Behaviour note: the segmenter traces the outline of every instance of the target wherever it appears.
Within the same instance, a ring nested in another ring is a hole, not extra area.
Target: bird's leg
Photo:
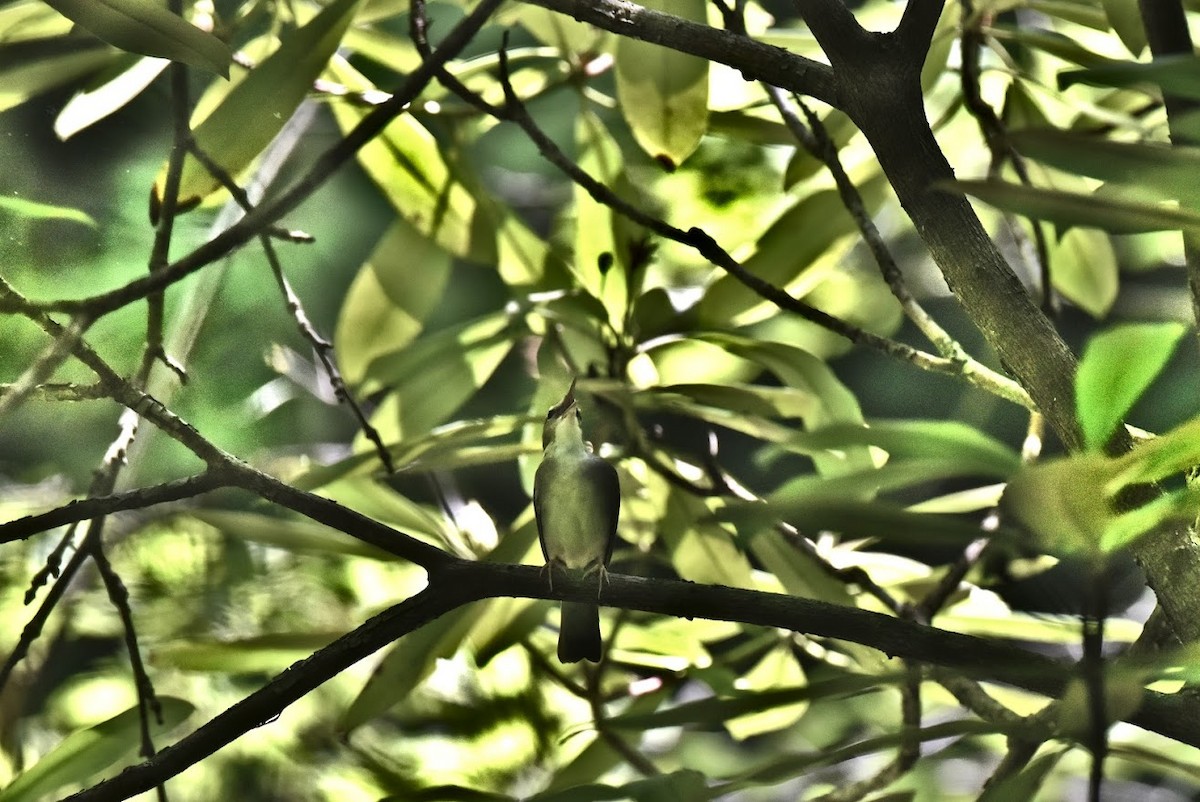
[[[586,579],[593,574],[598,574],[598,581],[597,598],[601,595],[604,586],[608,581],[608,572],[606,567],[603,562],[597,561],[593,561],[585,570],[582,577]]]
[[[556,558],[550,558],[543,566],[540,572],[546,574],[550,591],[553,592],[553,577],[554,569],[556,565],[561,568],[564,572],[568,571],[566,565],[560,560]]]

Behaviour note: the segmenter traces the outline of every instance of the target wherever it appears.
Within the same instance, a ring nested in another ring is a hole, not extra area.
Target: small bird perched
[[[543,432],[543,459],[535,474],[534,507],[540,540],[552,588],[555,566],[567,571],[582,571],[584,577],[596,573],[601,587],[607,576],[607,565],[613,548],[620,507],[620,491],[617,473],[612,465],[592,453],[583,438],[580,412],[574,394],[575,384],[573,380],[563,400],[548,411]],[[557,655],[562,663],[571,663],[586,659],[596,663],[602,655],[598,608],[596,604],[563,602]]]

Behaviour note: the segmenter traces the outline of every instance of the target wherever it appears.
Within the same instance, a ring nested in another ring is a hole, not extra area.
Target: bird
[[[543,428],[543,458],[535,474],[533,501],[539,538],[552,590],[554,569],[597,576],[598,594],[607,580],[607,567],[615,541],[621,501],[617,471],[610,463],[593,453],[583,437],[581,412],[574,394],[575,384],[573,380],[564,398],[548,411]],[[592,603],[563,602],[557,654],[560,662],[599,661],[602,649],[597,605]]]

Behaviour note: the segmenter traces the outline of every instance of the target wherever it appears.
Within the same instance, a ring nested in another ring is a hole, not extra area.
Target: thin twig
[[[747,270],[700,227],[692,227],[685,232],[637,208],[588,174],[566,156],[550,138],[538,127],[514,92],[509,79],[506,50],[500,50],[500,68],[506,99],[501,118],[518,124],[545,158],[566,174],[598,202],[608,206],[638,224],[665,238],[691,247],[713,264],[725,270],[761,297],[856,344],[867,346],[931,372],[966,378],[995,395],[1027,408],[1033,404],[1027,393],[1016,383],[1008,379],[998,382],[983,381],[977,372],[968,369],[957,361],[927,353],[900,342],[872,333],[805,303]]]
[[[383,466],[389,475],[395,472],[394,462],[378,431],[374,427],[349,389],[337,365],[332,342],[319,333],[304,309],[303,304],[284,274],[281,262],[268,234],[260,234],[258,238],[276,281],[284,297],[286,307],[296,324],[301,334],[310,344],[320,361],[337,399],[351,411],[363,433],[374,446]],[[212,176],[224,186],[248,215],[254,211],[254,207],[246,193],[227,172],[192,140],[190,150]]]

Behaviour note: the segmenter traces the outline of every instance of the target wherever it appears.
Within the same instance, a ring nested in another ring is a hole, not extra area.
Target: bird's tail
[[[600,634],[598,608],[596,604],[564,602],[562,606],[560,632],[558,647],[558,658],[563,663],[573,663],[585,659],[594,662],[599,661],[601,654],[601,638]]]

